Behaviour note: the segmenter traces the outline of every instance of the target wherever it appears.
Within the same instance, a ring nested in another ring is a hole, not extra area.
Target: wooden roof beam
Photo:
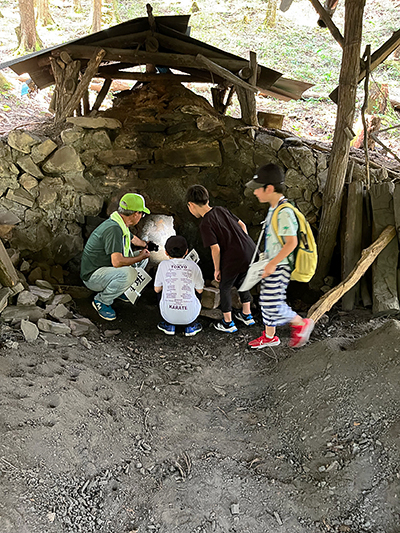
[[[169,53],[140,51],[106,47],[102,49],[106,51],[105,61],[120,61],[127,64],[136,65],[152,64],[174,68],[185,67],[198,69],[199,65],[196,59],[195,55],[176,53]],[[95,51],[98,47],[92,46],[69,45],[62,49],[67,52],[75,59],[90,59]],[[223,57],[211,57],[210,59],[215,63],[229,70],[236,72],[249,65],[247,60],[240,60]],[[261,66],[257,71],[261,72]],[[200,47],[196,47],[203,51]]]
[[[203,76],[190,75],[178,74],[158,74],[152,73],[130,72],[117,72],[114,74],[110,74],[99,71],[95,76],[99,78],[110,79],[122,79],[126,80],[149,81],[164,81],[184,83],[206,83]]]

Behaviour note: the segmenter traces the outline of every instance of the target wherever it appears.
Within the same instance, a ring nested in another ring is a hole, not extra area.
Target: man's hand
[[[214,277],[215,281],[220,282],[221,280],[221,271],[219,270],[215,270],[214,275]]]
[[[265,267],[262,276],[262,278],[264,278],[268,277],[274,273],[276,269],[276,265],[271,262],[269,262]]]
[[[136,256],[139,260],[139,257],[141,262],[143,260],[150,257],[150,253],[148,249],[146,248],[145,248]]]

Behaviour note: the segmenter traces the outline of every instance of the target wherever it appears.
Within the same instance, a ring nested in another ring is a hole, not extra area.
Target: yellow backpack
[[[291,279],[296,281],[305,282],[310,281],[314,274],[316,269],[318,257],[317,252],[317,248],[313,233],[310,225],[303,214],[298,209],[288,202],[284,202],[277,207],[273,214],[271,221],[272,227],[282,246],[284,245],[283,239],[278,233],[278,214],[282,208],[290,208],[294,213],[298,222],[298,230],[297,234],[298,240],[298,244],[294,252],[295,259],[292,268]]]

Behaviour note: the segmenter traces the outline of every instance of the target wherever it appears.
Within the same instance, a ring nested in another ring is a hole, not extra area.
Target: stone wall
[[[282,165],[286,169],[287,196],[294,201],[313,225],[317,226],[322,200],[322,193],[327,174],[328,154],[307,147],[299,138],[281,138],[261,129],[257,131],[247,128],[240,120],[218,115],[207,101],[180,85],[148,84],[130,94],[117,99],[111,109],[93,118],[85,117],[71,118],[59,137],[53,139],[40,137],[28,132],[14,130],[0,144],[0,235],[12,248],[20,250],[24,258],[64,265],[82,251],[88,226],[92,227],[113,210],[121,194],[137,191],[144,195],[152,213],[174,215],[176,230],[188,238],[190,247],[196,246],[202,254],[196,222],[189,213],[184,201],[186,187],[200,182],[210,190],[211,204],[227,206],[248,225],[251,234],[255,239],[265,214],[265,206],[260,206],[254,196],[245,191],[244,185],[253,175],[258,166],[270,162]]]

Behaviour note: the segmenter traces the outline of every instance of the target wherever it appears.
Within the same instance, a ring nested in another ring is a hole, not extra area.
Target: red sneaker
[[[295,325],[291,326],[291,338],[289,342],[289,346],[293,348],[297,348],[301,347],[306,344],[314,328],[314,320],[305,318],[303,321],[305,323],[302,325]]]
[[[262,335],[258,338],[251,341],[247,344],[253,349],[257,349],[269,346],[276,346],[280,344],[280,340],[276,335],[272,338],[267,338],[264,331]]]

